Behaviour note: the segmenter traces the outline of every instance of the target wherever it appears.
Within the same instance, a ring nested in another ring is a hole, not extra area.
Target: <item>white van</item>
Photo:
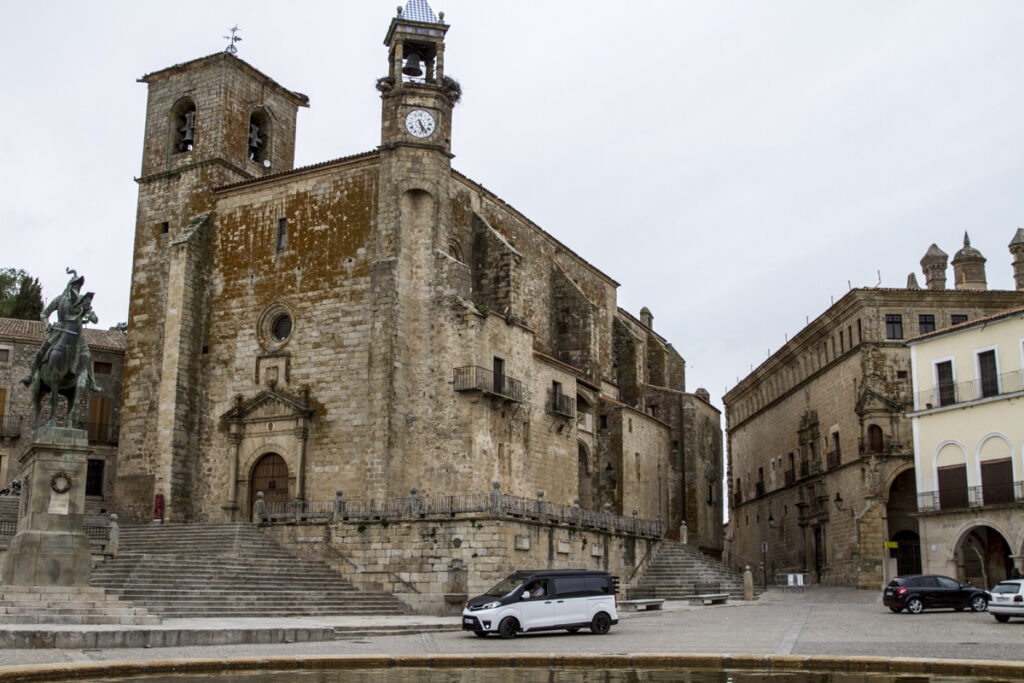
[[[482,595],[470,599],[463,612],[462,628],[483,637],[496,632],[503,638],[513,638],[519,632],[528,632],[563,629],[573,634],[582,628],[589,628],[594,634],[606,634],[611,626],[618,623],[615,579],[605,571],[573,570],[525,570],[515,572]]]

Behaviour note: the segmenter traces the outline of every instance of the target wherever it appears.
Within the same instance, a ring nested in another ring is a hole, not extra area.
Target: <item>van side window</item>
[[[559,577],[555,579],[555,588],[557,597],[576,597],[586,595],[587,591],[586,579],[583,577]]]

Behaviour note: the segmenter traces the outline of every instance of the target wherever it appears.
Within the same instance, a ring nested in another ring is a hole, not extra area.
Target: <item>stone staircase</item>
[[[646,596],[669,599],[683,599],[695,593],[694,584],[719,584],[721,593],[728,593],[731,599],[743,599],[743,575],[691,546],[672,541],[665,540],[635,586],[630,592],[631,595]]]
[[[120,553],[93,568],[91,583],[166,618],[315,616],[353,614],[410,614],[411,610],[391,594],[359,591],[325,563],[297,558],[252,525],[227,523],[130,526],[121,527]]]
[[[0,624],[76,624],[150,625],[161,624],[161,618],[122,600],[117,596],[106,592],[101,588],[87,587],[19,586],[1,586],[0,591]]]

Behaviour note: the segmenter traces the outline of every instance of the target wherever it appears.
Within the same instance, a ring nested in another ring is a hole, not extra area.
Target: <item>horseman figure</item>
[[[93,293],[79,294],[85,278],[69,267],[66,271],[71,277],[63,292],[49,303],[40,315],[46,329],[45,338],[33,362],[29,375],[21,380],[26,386],[31,386],[34,409],[33,429],[38,427],[42,397],[50,393],[50,415],[47,426],[55,426],[59,395],[63,395],[67,401],[66,426],[71,427],[77,422],[81,396],[102,390],[95,382],[90,351],[84,332],[85,322],[97,323],[98,319],[91,306]],[[51,326],[49,318],[53,312],[57,312],[57,322]]]

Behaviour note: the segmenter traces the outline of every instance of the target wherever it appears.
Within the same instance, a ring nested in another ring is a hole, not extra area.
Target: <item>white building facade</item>
[[[1024,308],[1018,308],[920,336],[907,342],[911,350],[914,408],[908,415],[912,420],[922,563],[924,572],[946,574],[985,588],[1024,571],[1024,369]]]

